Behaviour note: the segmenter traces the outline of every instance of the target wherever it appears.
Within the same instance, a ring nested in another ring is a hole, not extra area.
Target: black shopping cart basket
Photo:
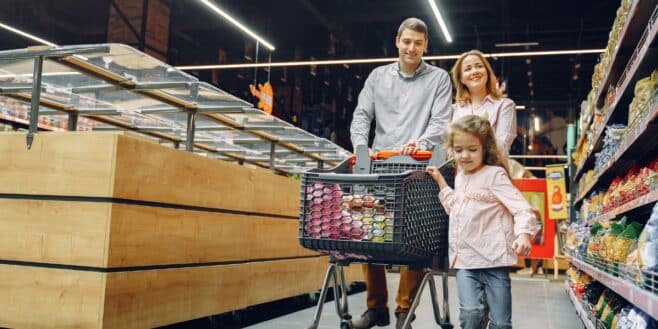
[[[425,269],[425,274],[409,312],[415,311],[425,284],[429,284],[437,323],[444,329],[451,328],[447,297],[448,216],[438,200],[439,187],[425,171],[426,165],[438,166],[449,184],[453,186],[454,168],[451,162],[443,163],[443,154],[439,152],[417,152],[410,156],[404,156],[395,151],[382,152],[369,156],[367,148],[357,147],[355,161],[349,159],[330,169],[312,169],[302,174],[299,235],[300,242],[303,247],[328,254],[331,260],[320,295],[314,320],[309,329],[317,328],[329,285],[332,280],[337,310],[341,320],[340,328],[352,328],[351,319],[348,309],[343,267],[353,263],[396,265],[408,265],[415,268]],[[433,275],[443,274],[443,316],[439,307]]]

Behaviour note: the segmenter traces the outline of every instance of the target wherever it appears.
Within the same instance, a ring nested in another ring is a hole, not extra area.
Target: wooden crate
[[[155,327],[243,308],[253,305],[315,291],[320,288],[327,266],[327,257],[300,247],[298,240],[299,182],[261,169],[248,168],[164,147],[128,133],[39,133],[31,150],[25,149],[25,133],[0,133],[0,210],[0,254],[5,262],[0,265],[0,327],[39,328],[134,328]],[[349,281],[362,279],[361,266],[350,266],[346,274]]]

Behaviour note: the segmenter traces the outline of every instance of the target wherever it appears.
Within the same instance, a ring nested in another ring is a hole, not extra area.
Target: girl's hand
[[[442,177],[442,175],[436,166],[427,166],[426,168],[426,172],[434,179],[438,181],[438,177]]]
[[[436,166],[427,166],[426,171],[438,184],[440,188],[441,189],[442,189],[447,186],[447,183],[439,170]]]
[[[531,250],[530,235],[526,234],[520,234],[517,238],[513,243],[512,247],[515,252],[519,255],[525,256],[529,255]]]

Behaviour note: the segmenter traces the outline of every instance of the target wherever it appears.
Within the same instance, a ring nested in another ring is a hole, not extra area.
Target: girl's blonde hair
[[[461,105],[471,102],[469,90],[461,81],[461,67],[465,58],[470,55],[477,56],[482,62],[487,72],[487,86],[486,84],[487,93],[495,99],[499,99],[503,96],[497,87],[496,82],[497,80],[490,64],[484,56],[483,53],[477,50],[471,50],[460,55],[455,64],[451,69],[451,73],[453,84],[455,87],[455,100]]]
[[[483,153],[483,164],[502,167],[510,178],[511,176],[509,170],[503,156],[500,152],[496,144],[495,136],[492,128],[488,120],[476,115],[467,115],[460,118],[451,124],[447,137],[446,145],[450,149],[454,149],[454,134],[458,132],[475,136],[479,140],[482,145]]]

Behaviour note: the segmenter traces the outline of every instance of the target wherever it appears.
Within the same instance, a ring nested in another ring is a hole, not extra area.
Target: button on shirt
[[[358,145],[367,145],[371,123],[374,119],[376,123],[373,151],[391,150],[399,149],[411,140],[416,140],[421,149],[432,149],[434,145],[441,144],[443,136],[451,117],[451,84],[449,75],[445,70],[422,62],[412,76],[406,77],[400,72],[398,62],[378,67],[368,77],[358,99],[358,104],[354,112],[351,127],[351,140],[354,147]]]
[[[497,146],[503,155],[508,155],[511,146],[517,135],[517,125],[515,104],[511,99],[507,98],[494,99],[491,95],[487,95],[478,106],[473,106],[469,103],[461,104],[457,103],[453,105],[453,113],[452,122],[467,115],[477,115],[488,119],[494,131]]]

